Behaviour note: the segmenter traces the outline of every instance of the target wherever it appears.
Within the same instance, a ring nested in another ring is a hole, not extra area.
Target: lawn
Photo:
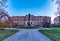
[[[19,30],[0,30],[0,41],[1,41],[6,38],[17,32]]]
[[[50,30],[39,30],[40,32],[48,37],[53,41],[60,41],[60,28],[53,28]]]

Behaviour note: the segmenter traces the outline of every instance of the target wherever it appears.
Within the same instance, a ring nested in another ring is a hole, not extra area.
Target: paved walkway
[[[52,41],[45,36],[39,32],[37,31],[39,30],[33,29],[35,30],[29,29],[31,30],[25,29],[27,30],[21,30],[15,34],[3,40],[4,41]]]

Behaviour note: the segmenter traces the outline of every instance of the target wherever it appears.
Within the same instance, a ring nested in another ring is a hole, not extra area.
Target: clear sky
[[[8,0],[7,4],[8,2],[8,8],[5,10],[7,10],[9,15],[12,16],[23,16],[28,14],[29,13],[33,14],[31,15],[42,16],[48,16],[52,17],[52,21],[55,16],[55,14],[53,13],[55,13],[57,9],[55,8],[57,7],[54,1],[53,3],[51,0]]]

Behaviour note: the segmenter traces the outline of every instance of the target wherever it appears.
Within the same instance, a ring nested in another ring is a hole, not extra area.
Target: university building
[[[10,19],[13,23],[17,23],[18,25],[22,25],[26,26],[30,25],[31,26],[37,25],[41,26],[46,23],[52,24],[51,23],[51,17],[47,16],[36,16],[29,14],[28,15],[22,16],[14,16],[10,17]]]

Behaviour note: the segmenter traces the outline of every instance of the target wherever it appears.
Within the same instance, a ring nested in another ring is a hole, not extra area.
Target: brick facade
[[[45,16],[35,16],[30,14],[30,18],[27,17],[29,17],[29,13],[28,15],[22,16],[14,16],[9,18],[13,21],[13,22],[18,24],[19,25],[27,25],[25,26],[29,25],[27,24],[29,21],[32,26],[35,25],[42,25],[44,23],[51,23],[51,17]]]

